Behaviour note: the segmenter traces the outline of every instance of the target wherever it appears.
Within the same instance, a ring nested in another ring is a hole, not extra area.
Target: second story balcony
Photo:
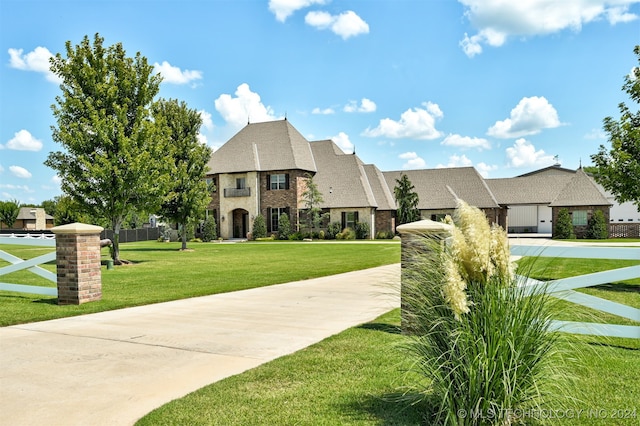
[[[224,188],[224,197],[248,197],[251,195],[250,188],[246,187],[248,188]]]

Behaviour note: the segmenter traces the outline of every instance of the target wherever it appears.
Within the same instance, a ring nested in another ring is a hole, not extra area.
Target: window
[[[576,210],[578,211],[573,211],[572,216],[572,224],[575,226],[580,226],[587,225],[587,211],[583,210]]]
[[[357,211],[354,211],[350,212],[342,212],[342,227],[343,229],[348,228],[355,230],[356,223],[358,222],[358,213]]]
[[[270,208],[270,214],[269,212],[270,218],[269,224],[270,226],[267,232],[277,232],[279,228],[279,219],[282,214],[288,214],[288,208]]]
[[[284,190],[289,189],[289,174],[272,174],[267,176],[267,190]]]
[[[236,189],[245,189],[246,187],[246,178],[244,177],[240,178],[236,178]]]
[[[437,222],[443,222],[447,215],[445,214],[432,214],[431,216],[431,220]]]
[[[215,178],[211,177],[213,178],[206,178],[205,181],[206,181],[207,187],[210,192],[217,192],[217,187],[216,178]]]

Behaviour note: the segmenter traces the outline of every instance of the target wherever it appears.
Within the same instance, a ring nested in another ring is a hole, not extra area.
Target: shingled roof
[[[208,164],[209,173],[238,173],[252,171],[264,171],[294,169],[316,172],[317,170],[309,143],[285,118],[284,120],[249,124],[242,129],[220,148],[213,153]]]
[[[599,189],[593,180],[581,168],[576,171],[573,177],[560,191],[550,204],[551,207],[576,206],[583,206],[612,205],[603,193]]]
[[[502,205],[519,205],[548,204],[557,196],[559,192],[573,177],[574,173],[568,174],[534,174],[511,178],[487,179],[486,183],[498,201]]]
[[[379,207],[364,169],[364,163],[354,154],[346,154],[331,140],[310,142],[311,148],[318,170],[313,179],[322,195],[324,200],[322,208],[340,208]]]
[[[472,167],[464,167],[460,168],[449,168],[382,172],[389,188],[396,188],[396,179],[400,179],[403,174],[407,175],[419,197],[418,208],[423,210],[434,209],[452,209],[456,207],[458,198],[478,208],[498,208],[499,204],[485,183],[481,175]]]

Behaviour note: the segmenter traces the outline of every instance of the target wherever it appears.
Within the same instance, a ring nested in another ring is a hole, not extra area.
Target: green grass
[[[139,425],[205,424],[210,425],[269,425],[273,424],[326,425],[340,424],[353,425],[405,425],[430,424],[423,416],[431,410],[428,406],[406,406],[393,401],[402,385],[407,368],[397,347],[405,338],[398,333],[399,310],[395,310],[373,322],[346,331],[296,353],[283,357],[244,373],[210,385],[157,409],[139,421]],[[575,360],[567,363],[567,375],[573,378],[572,393],[564,399],[551,402],[547,407],[550,411],[538,415],[574,416],[566,419],[547,418],[546,423],[573,425],[636,425],[640,418],[640,381],[640,339],[626,339],[586,336],[565,335],[561,344],[575,355]],[[540,257],[531,271],[538,279],[552,279],[626,266],[635,262],[568,259],[550,259],[542,262]],[[599,296],[640,308],[639,283],[635,281],[601,286],[594,290]],[[562,309],[562,319],[579,321],[594,319],[584,308],[574,305],[569,309]],[[614,414],[625,415],[632,418],[614,419]],[[614,316],[603,315],[599,320],[610,320]]]
[[[289,243],[274,244],[254,243],[221,244],[217,243],[189,243],[191,251],[179,252],[180,243],[160,243],[154,241],[121,244],[121,258],[129,260],[132,264],[115,267],[112,271],[102,266],[103,296],[101,301],[88,303],[78,306],[57,306],[55,298],[21,293],[0,291],[0,326],[51,319],[166,301],[232,291],[312,278],[400,262],[400,244],[388,242],[361,244]],[[54,284],[27,271],[2,276],[2,281],[20,284],[54,286]],[[0,248],[22,258],[30,258],[51,251],[51,248],[38,248],[18,246],[0,246]],[[105,262],[109,255],[106,248],[101,251]],[[55,271],[55,265],[44,265],[47,269]],[[7,265],[5,261],[0,261],[0,266]]]
[[[405,338],[398,332],[400,310],[396,309],[370,323],[353,328],[295,353],[275,360],[244,373],[210,385],[161,407],[139,420],[137,425],[181,425],[185,424],[218,425],[408,425],[431,424],[423,416],[431,411],[428,406],[409,406],[394,402],[402,386],[406,368],[398,347]],[[640,419],[640,408],[638,402],[640,387],[637,379],[640,375],[640,340],[568,336],[564,343],[580,354],[579,363],[575,363],[567,373],[574,377],[574,392],[566,397],[578,399],[554,401],[548,408],[558,414],[567,413],[571,410],[585,410],[579,419],[552,420],[550,424],[583,425],[633,425]],[[636,410],[636,419],[613,420],[610,414],[623,409]],[[603,413],[608,413],[608,418],[602,419]]]
[[[141,419],[137,425],[332,425],[419,425],[422,417],[416,407],[409,407],[400,413],[390,397],[397,391],[402,375],[398,361],[398,352],[395,347],[403,338],[399,333],[399,310],[395,310],[370,323],[346,331],[291,355],[285,356],[244,373],[203,388],[185,397],[163,406]]]

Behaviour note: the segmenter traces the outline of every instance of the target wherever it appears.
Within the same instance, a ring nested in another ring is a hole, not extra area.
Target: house
[[[212,154],[206,179],[216,187],[207,212],[215,217],[221,238],[244,238],[250,232],[253,220],[258,214],[265,217],[268,233],[275,233],[278,229],[278,219],[283,212],[288,215],[293,226],[298,229],[303,221],[302,212],[305,206],[303,198],[307,180],[312,177],[324,199],[322,210],[330,216],[328,222],[340,221],[343,227],[352,226],[357,222],[368,223],[373,236],[377,230],[376,222],[386,229],[392,230],[395,203],[379,171],[373,165],[364,165],[358,157],[352,154],[346,154],[331,140],[308,142],[286,119],[264,123],[250,123]]]
[[[47,214],[43,208],[21,207],[16,220],[12,227],[14,229],[19,229],[33,231],[37,231],[49,229],[54,226],[54,220],[53,216]]]
[[[487,184],[501,206],[508,208],[508,222],[506,228],[510,233],[534,233],[553,234],[553,222],[562,208],[568,209],[571,215],[575,230],[577,236],[583,236],[589,219],[595,210],[601,210],[609,222],[609,209],[611,204],[597,186],[591,177],[586,174],[580,167],[577,171],[563,168],[558,165],[554,165],[543,169],[512,178],[492,179],[486,179]]]
[[[250,231],[255,217],[260,214],[265,217],[268,233],[277,233],[280,214],[287,213],[294,229],[299,230],[305,221],[305,203],[303,194],[311,177],[324,198],[320,206],[327,218],[321,226],[325,227],[332,222],[339,222],[342,228],[354,227],[356,223],[367,223],[372,238],[380,232],[395,232],[396,202],[393,194],[396,183],[404,173],[409,178],[419,198],[418,207],[423,218],[438,220],[453,212],[459,199],[479,208],[485,213],[490,222],[499,224],[510,232],[552,233],[554,220],[560,209],[567,208],[572,215],[577,234],[581,236],[594,210],[602,210],[608,222],[610,202],[590,176],[581,169],[569,170],[557,165],[512,178],[498,179],[485,179],[472,167],[392,171],[380,171],[374,164],[364,164],[356,154],[346,154],[331,140],[308,141],[286,120],[248,124],[211,155],[206,180],[215,186],[207,214],[215,216],[221,238],[245,238]]]

